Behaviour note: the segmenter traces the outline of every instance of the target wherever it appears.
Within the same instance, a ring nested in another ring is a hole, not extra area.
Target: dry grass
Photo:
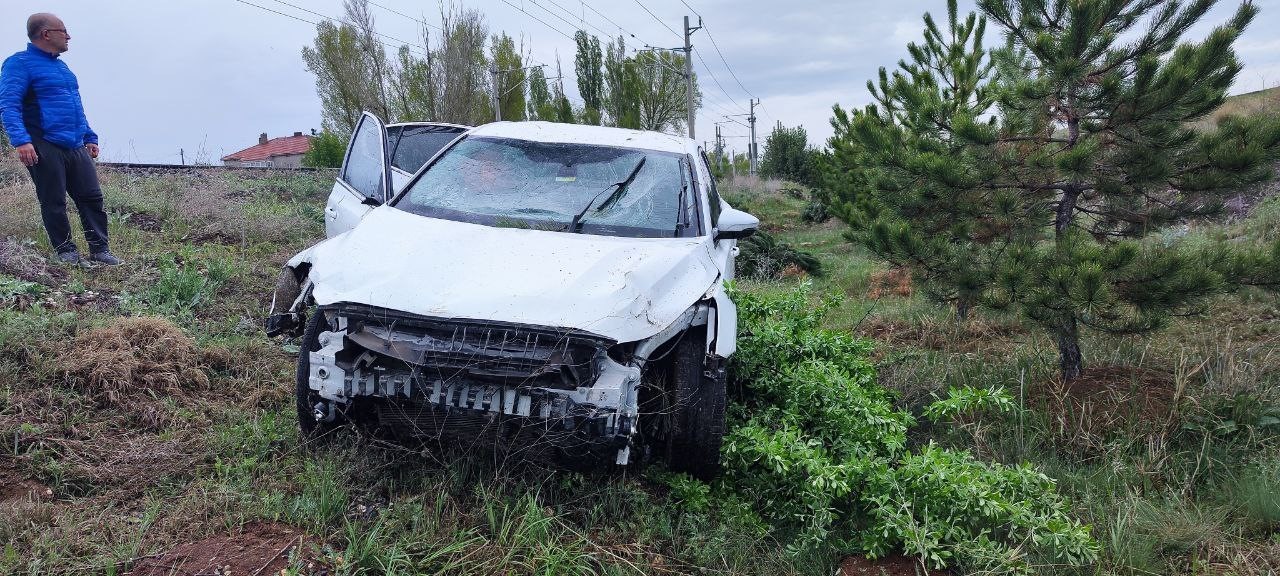
[[[154,317],[142,318],[118,318],[110,325],[79,335],[62,355],[61,361],[66,376],[72,385],[110,405],[121,405],[140,396],[180,395],[186,392],[207,389],[209,385],[209,377],[197,367],[201,357],[193,341],[168,319]]]
[[[0,272],[30,282],[34,282],[50,287],[55,287],[65,282],[69,277],[67,270],[51,263],[47,258],[34,248],[33,243],[25,243],[12,238],[0,238]]]
[[[909,270],[900,268],[873,273],[869,280],[870,285],[866,297],[871,300],[876,300],[890,296],[909,298],[913,293],[912,277]]]
[[[1209,131],[1216,127],[1221,120],[1228,116],[1241,116],[1245,117],[1268,113],[1273,113],[1280,109],[1280,87],[1274,87],[1228,97],[1219,108],[1200,120],[1191,125],[1198,130]]]

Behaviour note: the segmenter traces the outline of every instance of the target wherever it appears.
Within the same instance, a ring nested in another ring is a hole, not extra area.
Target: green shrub
[[[227,263],[211,259],[200,266],[190,258],[170,258],[160,262],[158,278],[139,295],[130,297],[126,300],[131,306],[142,308],[151,312],[177,317],[190,316],[198,308],[212,299],[213,295],[231,275],[231,268]]]
[[[707,497],[684,481],[678,487],[682,501],[705,507],[705,499],[730,498],[751,503],[793,553],[858,550],[872,557],[898,552],[920,556],[932,567],[964,566],[992,573],[1027,573],[1038,563],[1085,564],[1095,560],[1099,549],[1086,527],[1071,517],[1051,478],[1026,465],[1012,467],[978,461],[966,452],[943,449],[930,444],[913,453],[906,448],[907,432],[916,423],[912,415],[894,407],[890,394],[877,384],[874,366],[869,362],[870,343],[847,334],[822,328],[824,315],[839,302],[830,297],[814,303],[808,284],[780,293],[734,291],[743,330],[733,362],[734,383],[729,426],[722,453],[725,472]],[[1011,410],[1011,401],[1003,390],[959,390],[929,409],[936,419],[982,409]]]
[[[797,249],[787,243],[779,241],[769,233],[762,230],[745,239],[738,242],[741,251],[736,260],[737,273],[740,277],[765,280],[781,278],[788,267],[794,266],[813,276],[821,276],[823,272],[820,261],[811,254]]]

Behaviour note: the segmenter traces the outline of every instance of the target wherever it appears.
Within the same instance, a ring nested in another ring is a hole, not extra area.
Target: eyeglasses
[[[64,34],[65,35],[69,35],[67,29],[63,28],[64,29],[50,29],[46,28],[43,32],[60,32]]]

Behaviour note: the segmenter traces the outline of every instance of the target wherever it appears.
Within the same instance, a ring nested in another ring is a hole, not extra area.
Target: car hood
[[[686,309],[705,296],[719,278],[708,238],[674,239],[636,239],[493,227],[422,217],[386,205],[370,212],[356,228],[316,245],[291,259],[290,267],[309,261],[314,300],[322,306],[347,301],[430,317],[498,321],[586,331],[624,343],[648,338],[674,322]]]

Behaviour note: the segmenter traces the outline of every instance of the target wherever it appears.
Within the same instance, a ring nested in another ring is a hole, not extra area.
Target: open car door
[[[391,182],[390,157],[385,127],[379,119],[368,112],[364,112],[353,134],[340,171],[326,204],[325,211],[326,236],[331,237],[349,230],[359,223],[366,213],[387,201],[395,193]]]

